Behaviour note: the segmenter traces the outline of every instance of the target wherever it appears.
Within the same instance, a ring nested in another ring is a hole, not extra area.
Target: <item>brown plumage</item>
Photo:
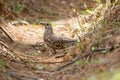
[[[44,43],[50,48],[52,48],[56,53],[56,49],[63,49],[67,47],[69,47],[76,44],[77,40],[76,39],[72,39],[68,38],[55,35],[53,31],[52,27],[50,23],[40,23],[45,26],[45,30],[43,40],[44,38]]]

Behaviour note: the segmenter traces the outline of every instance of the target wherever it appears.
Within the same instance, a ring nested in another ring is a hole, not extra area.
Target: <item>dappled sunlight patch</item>
[[[13,40],[13,41],[26,44],[34,44],[38,43],[43,42],[42,35],[43,37],[44,30],[42,26],[40,25],[34,25],[34,26],[30,24],[27,24],[27,26],[25,22],[25,25],[22,21],[22,23],[20,21],[16,21],[16,24],[13,20],[13,22],[9,22],[7,25],[6,23],[4,24],[5,23],[1,24],[1,26]],[[19,24],[20,22],[21,24]]]

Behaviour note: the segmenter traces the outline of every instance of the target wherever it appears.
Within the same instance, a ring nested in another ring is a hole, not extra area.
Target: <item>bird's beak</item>
[[[45,25],[45,23],[41,22],[40,23],[41,25]]]

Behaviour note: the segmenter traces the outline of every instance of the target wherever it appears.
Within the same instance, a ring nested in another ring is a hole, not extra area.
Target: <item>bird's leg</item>
[[[56,54],[57,53],[55,49],[53,49],[53,54]]]
[[[51,48],[49,52],[50,52],[50,55],[55,54],[56,54],[56,50]]]
[[[50,56],[51,55],[53,54],[49,51],[48,50]]]

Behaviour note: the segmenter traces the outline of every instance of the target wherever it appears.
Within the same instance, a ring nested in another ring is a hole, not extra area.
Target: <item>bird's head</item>
[[[46,29],[52,29],[52,27],[50,23],[39,23],[43,25],[44,25]]]
[[[39,23],[45,26],[45,34],[48,34],[46,35],[50,34],[54,34],[52,27],[53,26],[49,23]]]

